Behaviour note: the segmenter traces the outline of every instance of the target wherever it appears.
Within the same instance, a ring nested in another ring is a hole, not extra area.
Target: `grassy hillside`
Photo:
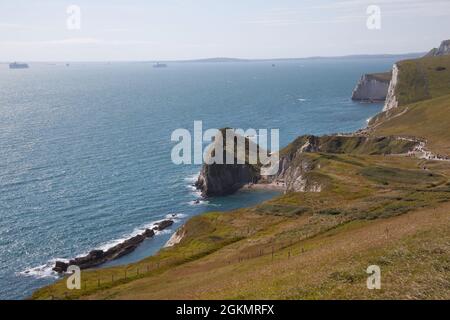
[[[450,57],[431,57],[400,62],[399,97],[400,107],[376,118],[366,136],[326,136],[318,138],[300,137],[281,151],[282,156],[294,156],[308,140],[320,145],[320,152],[300,154],[312,164],[308,178],[327,182],[322,192],[288,193],[256,206],[227,212],[213,212],[192,218],[178,232],[183,237],[180,243],[140,262],[124,266],[82,271],[82,290],[67,290],[63,279],[34,293],[33,299],[303,299],[393,299],[450,299],[450,161],[427,161],[396,154],[404,153],[411,148],[411,143],[393,136],[421,137],[428,141],[427,147],[437,153],[450,154]],[[382,271],[382,290],[368,290],[366,286],[366,267],[374,264],[380,266]]]
[[[447,260],[440,270],[422,271],[436,264],[434,251],[419,251],[423,261],[416,271],[403,274],[405,263],[412,264],[417,258],[415,250],[422,247],[424,241],[428,241],[441,252],[448,253],[444,236],[434,240],[430,235],[448,232],[449,210],[443,208],[450,199],[450,164],[427,162],[428,171],[421,169],[423,163],[406,157],[321,154],[310,154],[319,165],[314,173],[325,177],[330,181],[329,187],[321,193],[290,193],[254,207],[225,213],[210,213],[193,218],[183,228],[184,239],[177,246],[161,250],[157,255],[132,265],[82,272],[83,290],[67,291],[64,280],[36,292],[32,298],[39,299],[57,298],[108,299],[136,298],[141,299],[260,298],[341,298],[345,297],[376,298],[423,294],[414,291],[416,287],[428,287],[425,277],[436,277],[433,283],[450,275]],[[378,261],[385,263],[386,285],[394,289],[376,293],[365,289],[365,267]],[[428,298],[450,297],[449,287],[444,290],[424,291]],[[396,256],[399,240],[402,244],[402,254]],[[439,212],[439,219],[434,219],[434,212]],[[429,221],[434,222],[431,226],[421,224]],[[425,233],[416,239],[418,230]],[[367,236],[369,230],[374,236]],[[341,288],[348,290],[340,293]]]
[[[392,77],[392,72],[382,72],[384,73],[379,73],[367,74],[367,75],[369,79],[374,79],[383,82],[390,82]]]
[[[422,211],[406,215],[373,222],[362,221],[350,223],[325,232],[316,237],[295,243],[277,251],[273,258],[268,254],[243,260],[239,263],[227,263],[218,252],[200,261],[179,266],[168,271],[158,277],[144,278],[116,288],[97,292],[86,298],[103,299],[287,299],[445,299],[450,298],[448,274],[450,250],[449,244],[446,240],[450,231],[449,211],[450,207],[446,206],[432,211]],[[366,268],[374,263],[382,268],[382,290],[372,291],[366,289]]]
[[[440,57],[427,57],[419,59],[402,61],[397,64],[399,68],[399,77],[396,92],[399,104],[398,108],[377,115],[370,123],[372,130],[371,135],[376,136],[384,135],[415,136],[428,140],[427,146],[432,152],[444,155],[450,155],[450,56],[442,56]]]
[[[341,136],[335,135],[333,136],[323,136],[319,137],[311,136],[300,136],[280,152],[280,156],[293,155],[308,141],[313,141],[321,152],[327,153],[340,154],[380,155],[381,154],[394,154],[407,153],[407,151],[414,147],[414,143],[410,141],[400,140],[393,136],[380,136],[376,137],[356,136]]]
[[[450,56],[442,56],[440,57],[427,57],[419,59],[402,61],[397,64],[399,71],[399,78],[396,93],[400,107],[406,105],[420,101],[439,97],[445,95],[450,94]]]
[[[389,119],[385,120],[379,125],[375,127],[373,135],[391,135],[414,136],[423,138],[428,141],[427,146],[431,151],[438,154],[450,156],[450,95],[441,96],[441,97],[416,103],[398,108],[395,112]]]

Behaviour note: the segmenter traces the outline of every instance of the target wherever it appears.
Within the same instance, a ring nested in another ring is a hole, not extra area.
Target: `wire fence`
[[[76,298],[102,289],[106,289],[138,279],[143,278],[167,269],[172,266],[180,265],[192,261],[198,257],[207,255],[209,253],[204,250],[184,250],[181,254],[175,258],[170,258],[150,263],[140,263],[134,267],[122,267],[123,270],[113,270],[104,269],[102,270],[105,274],[99,277],[88,275],[87,279],[83,280],[83,270],[81,273],[81,288],[64,291],[61,297],[61,292],[50,292],[50,300],[67,299]],[[299,254],[304,253],[307,249],[292,247],[294,243],[291,239],[290,241],[267,243],[248,248],[241,252],[232,254],[232,256],[224,260],[224,264],[242,263],[246,261],[266,256],[270,261],[274,261],[278,258],[284,258],[288,259]]]
[[[53,292],[50,293],[50,299],[67,299],[76,298],[102,289],[106,289],[157,273],[165,270],[171,267],[191,262],[201,257],[206,256],[218,250],[216,249],[208,250],[207,248],[199,249],[180,248],[180,250],[176,257],[145,263],[139,263],[135,265],[127,267],[123,266],[119,270],[111,269],[102,269],[103,276],[97,277],[88,274],[87,279],[83,280],[83,271],[82,273],[81,288],[77,289],[64,291],[61,296],[61,291]],[[247,246],[243,250],[235,248],[232,253],[222,259],[224,264],[242,263],[249,260],[266,257],[268,263],[276,261],[278,259],[289,259],[303,254],[309,250],[304,244],[299,245],[299,242],[309,238],[304,233],[302,236],[292,237],[289,239],[274,239],[268,243],[255,244],[252,246]],[[259,231],[249,227],[241,232],[235,232],[233,240],[231,244],[247,239]],[[382,236],[388,239],[390,235],[390,231],[386,227]]]

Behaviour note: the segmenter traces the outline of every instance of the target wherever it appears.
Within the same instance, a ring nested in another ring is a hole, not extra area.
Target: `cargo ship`
[[[156,63],[152,66],[155,68],[166,68],[167,66],[167,64],[157,62],[158,63]]]
[[[24,63],[20,63],[14,62],[15,63],[10,63],[9,66],[10,69],[24,69],[29,68],[28,64]]]

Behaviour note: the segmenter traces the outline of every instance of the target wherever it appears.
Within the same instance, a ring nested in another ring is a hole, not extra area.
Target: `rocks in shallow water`
[[[142,235],[146,237],[152,237],[154,235],[154,231],[151,229],[146,229]]]
[[[173,220],[163,220],[163,221],[156,223],[154,228],[152,230],[161,231],[171,226],[174,222]]]
[[[60,261],[56,261],[53,271],[60,273],[65,273],[70,265],[75,265],[83,269],[93,268],[109,261],[117,259],[134,251],[145,239],[153,237],[155,235],[155,231],[161,231],[171,226],[175,221],[168,219],[154,224],[156,225],[151,229],[147,229],[141,234],[132,237],[112,247],[105,251],[101,250],[92,250],[88,255],[70,260],[68,263]]]
[[[76,258],[72,260],[69,261],[68,265],[76,265],[80,267],[80,269],[85,269],[93,267],[103,263],[107,261],[107,256],[106,256],[104,251],[102,250],[92,250],[87,256]]]
[[[61,273],[66,272],[69,265],[70,264],[60,261],[56,261],[55,266],[53,269],[55,271],[59,273]]]

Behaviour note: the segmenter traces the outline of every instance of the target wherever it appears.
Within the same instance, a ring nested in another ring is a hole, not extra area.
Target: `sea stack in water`
[[[155,231],[161,231],[171,226],[175,222],[169,219],[155,223],[154,227],[150,229],[147,229],[142,233],[128,239],[112,247],[105,251],[101,250],[92,250],[88,255],[70,260],[68,263],[60,261],[56,261],[53,270],[59,273],[65,273],[70,265],[75,265],[82,269],[87,269],[95,267],[112,260],[118,259],[119,258],[134,251],[145,239],[153,237],[155,235]]]
[[[371,102],[384,102],[388,93],[389,84],[392,76],[390,71],[385,73],[367,74],[362,76],[354,90],[353,89],[352,100],[356,101],[373,103]]]

